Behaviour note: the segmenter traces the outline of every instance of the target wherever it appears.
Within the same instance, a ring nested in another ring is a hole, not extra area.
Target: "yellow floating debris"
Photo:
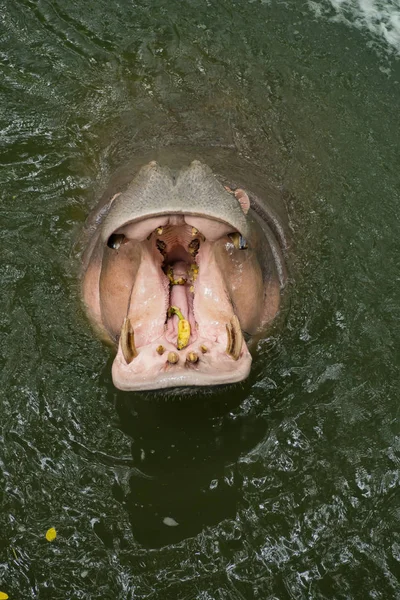
[[[52,528],[48,529],[45,536],[47,541],[50,542],[54,541],[55,540],[57,536],[56,530],[55,528]]]
[[[178,327],[177,348],[180,350],[184,348],[188,345],[190,337],[191,331],[189,322],[185,319],[182,313],[178,307],[171,306],[168,311],[168,315],[169,317],[175,314],[179,319]]]
[[[190,330],[190,325],[188,321],[184,319],[183,319],[179,321],[178,326],[178,335],[177,346],[179,350],[184,348],[188,345],[191,331]]]

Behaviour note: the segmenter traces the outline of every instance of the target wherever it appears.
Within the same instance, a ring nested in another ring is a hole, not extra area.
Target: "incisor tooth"
[[[192,351],[193,352],[189,352],[186,358],[187,362],[194,363],[196,363],[199,359],[197,353]]]
[[[130,319],[126,317],[122,326],[120,339],[121,343],[121,349],[124,357],[127,364],[130,364],[132,361],[138,354],[135,344],[134,337],[134,333]]]
[[[164,346],[160,345],[156,348],[156,352],[160,355],[162,355],[163,354],[165,350]]]
[[[178,362],[179,358],[177,354],[178,353],[173,352],[169,352],[168,355],[168,359],[167,359],[170,364],[175,364]]]
[[[238,360],[242,346],[243,342],[243,337],[239,321],[235,314],[231,319],[230,323],[226,325],[227,335],[227,346],[226,351],[234,360]]]

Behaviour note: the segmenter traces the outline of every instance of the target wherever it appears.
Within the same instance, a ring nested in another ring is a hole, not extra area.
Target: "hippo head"
[[[86,226],[82,283],[83,299],[90,319],[100,333],[118,348],[113,364],[112,375],[115,386],[123,390],[146,390],[182,386],[205,386],[238,382],[248,376],[252,360],[245,339],[258,332],[277,314],[283,280],[280,244],[267,217],[268,213],[250,193],[240,188],[231,189],[227,181],[221,181],[208,166],[197,161],[179,169],[172,169],[152,161],[139,170],[123,191],[111,195],[94,210]]]

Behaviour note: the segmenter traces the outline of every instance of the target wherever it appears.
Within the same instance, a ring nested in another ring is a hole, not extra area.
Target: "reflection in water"
[[[173,399],[171,393],[161,399],[159,394],[150,394],[143,398],[139,394],[115,393],[115,399],[121,430],[132,438],[131,450],[134,463],[145,476],[132,476],[129,483],[130,493],[122,499],[129,514],[134,538],[146,547],[158,547],[176,542],[195,535],[208,526],[214,525],[227,518],[235,518],[240,488],[240,475],[236,469],[237,456],[253,447],[265,433],[265,423],[256,417],[237,414],[238,395],[230,388],[223,392],[214,391],[203,396],[198,392],[186,395],[179,389]],[[114,490],[120,502],[122,490]]]

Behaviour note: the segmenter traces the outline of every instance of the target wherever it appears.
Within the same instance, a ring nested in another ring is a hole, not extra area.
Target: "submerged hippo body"
[[[112,370],[114,385],[123,390],[144,390],[182,386],[203,386],[232,383],[246,378],[250,371],[251,357],[244,338],[257,334],[274,318],[279,309],[281,289],[285,281],[283,254],[286,242],[284,217],[277,210],[276,191],[260,187],[270,198],[260,197],[251,184],[256,176],[229,151],[220,152],[217,159],[213,151],[197,153],[200,159],[192,160],[194,153],[170,150],[156,156],[157,160],[141,161],[121,173],[120,180],[110,186],[89,217],[85,228],[82,285],[83,299],[90,319],[99,332],[118,347]]]

